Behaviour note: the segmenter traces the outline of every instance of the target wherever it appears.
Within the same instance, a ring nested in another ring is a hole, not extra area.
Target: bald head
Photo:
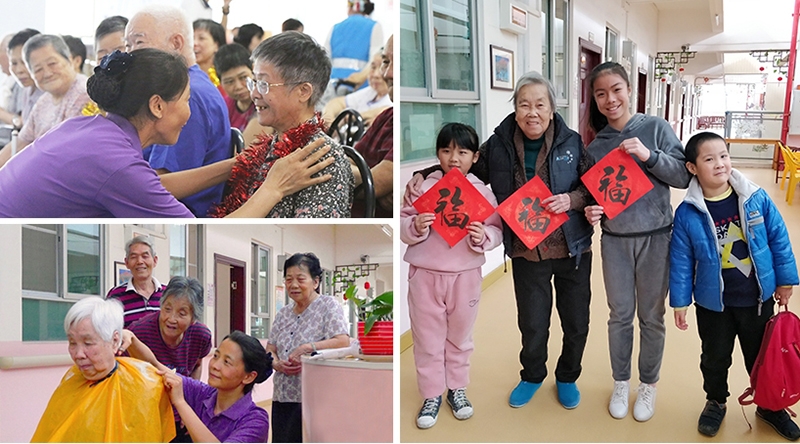
[[[145,48],[153,48],[180,55],[186,59],[187,67],[195,64],[195,56],[193,50],[193,33],[191,25],[179,9],[163,5],[153,4],[144,8],[132,17],[127,26],[125,32],[126,48],[130,51]]]

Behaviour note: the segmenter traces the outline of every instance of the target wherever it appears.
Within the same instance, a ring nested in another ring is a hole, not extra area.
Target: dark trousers
[[[192,443],[193,441],[188,431],[180,420],[175,422],[176,432],[176,436],[169,442],[174,443]]]
[[[303,443],[302,426],[302,404],[300,403],[273,401],[271,422],[272,428],[272,443]]]
[[[774,311],[774,300],[770,299],[762,304],[760,317],[758,313],[758,307],[726,307],[722,313],[706,309],[696,304],[696,311],[698,330],[702,345],[701,362],[700,366],[703,377],[703,388],[706,393],[706,399],[724,403],[730,394],[728,390],[728,371],[732,363],[732,355],[735,338],[738,337],[747,372],[751,372],[759,353],[766,325]]]
[[[592,252],[583,253],[577,269],[575,258],[554,259],[535,262],[520,258],[512,258],[512,264],[514,285],[518,314],[518,326],[522,335],[522,349],[520,353],[520,361],[523,367],[519,375],[523,381],[538,383],[543,381],[547,374],[546,364],[548,353],[549,328],[553,302],[551,278],[555,286],[556,294],[556,308],[560,318],[563,335],[562,348],[555,372],[556,379],[561,382],[575,382],[581,374],[581,363],[589,328],[589,311],[591,295],[590,279]]]

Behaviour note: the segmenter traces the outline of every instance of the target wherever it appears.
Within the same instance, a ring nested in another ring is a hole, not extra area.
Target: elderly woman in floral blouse
[[[302,366],[299,358],[304,354],[314,353],[319,350],[345,347],[349,345],[347,326],[341,306],[333,297],[319,294],[316,290],[320,283],[322,270],[319,259],[312,253],[296,253],[284,262],[284,278],[286,290],[292,301],[278,312],[270,333],[267,349],[275,358],[272,366],[275,371],[272,410],[273,438],[272,442],[302,442],[301,372]]]
[[[333,218],[350,217],[354,183],[348,160],[341,146],[325,135],[322,118],[315,111],[315,106],[321,97],[329,79],[331,65],[325,50],[306,34],[290,31],[267,38],[252,52],[255,80],[247,80],[260,125],[274,128],[275,134],[259,137],[258,142],[238,156],[228,183],[229,192],[211,212],[214,217],[224,216],[240,207],[258,188],[274,162],[315,139],[325,138],[333,148],[323,159],[333,156],[335,162],[322,170],[319,174],[329,174],[333,177],[327,182],[312,186],[285,197],[268,213],[266,217],[291,218]]]

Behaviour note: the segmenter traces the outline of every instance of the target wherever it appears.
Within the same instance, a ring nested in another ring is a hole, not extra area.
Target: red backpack
[[[755,404],[760,407],[773,411],[777,411],[785,409],[800,401],[800,318],[787,309],[770,318],[767,324],[759,353],[750,375],[750,385],[738,399],[741,405]],[[752,400],[744,399],[753,394]]]

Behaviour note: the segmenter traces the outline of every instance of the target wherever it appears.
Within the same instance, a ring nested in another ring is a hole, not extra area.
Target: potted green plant
[[[393,351],[393,323],[392,319],[393,307],[393,291],[385,292],[378,296],[370,299],[358,297],[356,285],[352,284],[345,290],[345,298],[355,310],[358,318],[358,338],[364,355],[391,355]]]

